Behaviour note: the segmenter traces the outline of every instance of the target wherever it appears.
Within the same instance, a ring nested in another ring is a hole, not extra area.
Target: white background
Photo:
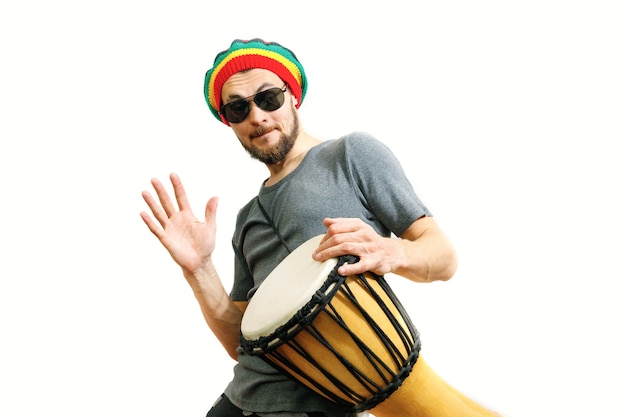
[[[626,105],[625,16],[618,1],[400,1],[232,2],[119,0],[97,1],[5,1],[0,8],[0,189],[2,201],[0,208],[0,416],[203,416],[230,379],[233,364],[207,329],[193,295],[176,266],[138,216],[146,208],[140,195],[154,176],[166,182],[169,172],[180,173],[199,217],[209,196],[220,196],[217,262],[227,289],[232,283],[231,235],[237,209],[253,195],[268,172],[245,154],[231,131],[212,117],[202,96],[203,76],[217,54],[235,38],[263,37],[293,49],[307,71],[311,87],[300,111],[306,130],[325,140],[359,129],[373,133],[397,154],[413,184],[457,247],[461,264],[455,277],[447,283],[413,284],[395,276],[389,277],[422,334],[424,359],[453,386],[510,417],[573,416],[625,416],[624,392],[624,261],[625,251],[624,150]]]

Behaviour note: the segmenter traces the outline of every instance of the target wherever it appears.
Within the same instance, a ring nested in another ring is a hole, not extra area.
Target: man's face
[[[281,107],[273,111],[264,111],[253,102],[251,97],[260,92],[273,88],[282,88],[286,85],[277,75],[270,71],[262,69],[253,69],[232,75],[224,84],[222,90],[222,103],[226,104],[243,99],[249,100],[250,112],[244,120],[238,123],[231,123],[232,128],[242,145],[252,157],[268,165],[276,164],[284,160],[286,156],[292,148],[299,133],[299,123],[295,106],[295,101],[289,90],[284,93],[285,101]]]

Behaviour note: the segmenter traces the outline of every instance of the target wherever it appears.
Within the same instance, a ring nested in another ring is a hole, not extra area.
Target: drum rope
[[[272,352],[268,355],[279,361],[305,381],[305,383],[311,384],[320,393],[336,403],[341,404],[347,407],[352,407],[355,401],[358,403],[364,401],[367,397],[359,396],[358,393],[342,383],[343,382],[330,372],[318,361],[302,346],[296,340],[292,340],[285,343],[305,360],[317,368],[320,373],[331,382],[334,387],[340,390],[342,394],[351,399],[353,401],[347,401],[342,397],[332,391],[315,378],[308,374],[300,367],[283,355],[277,351]]]
[[[412,323],[402,308],[396,308],[396,310],[401,316],[405,324],[411,328],[410,335],[396,318],[396,315],[392,312],[387,303],[383,300],[381,296],[367,280],[363,275],[359,275],[359,280],[367,289],[369,293],[376,301],[378,305],[385,314],[390,323],[392,324],[396,333],[401,339],[404,345],[405,350],[408,351],[414,346],[415,340],[418,336],[417,329],[413,327]],[[387,283],[383,276],[371,274],[376,277],[376,281],[390,299],[393,306],[400,306],[399,301]],[[398,358],[402,355],[399,350],[380,326],[376,326],[377,332],[379,336],[385,339],[388,346],[394,348]],[[363,315],[369,315],[366,310],[362,307],[362,304],[355,301],[356,304],[362,312]],[[369,320],[375,324],[374,319]]]
[[[374,332],[384,345],[385,349],[391,356],[398,368],[402,366],[401,362],[402,354],[392,341],[390,337],[374,319],[358,300],[350,288],[346,286],[339,289],[356,307]],[[379,307],[382,309],[390,323],[394,326],[394,329],[399,336],[405,336],[402,327],[396,324],[396,320],[382,300],[371,286],[367,282],[364,277],[360,275],[358,280],[370,290],[370,294],[376,301]],[[365,344],[364,348],[371,356],[370,361],[374,360],[384,366],[385,370],[389,373],[393,373],[393,370]],[[410,350],[410,346],[407,346],[405,337],[401,337],[406,350]],[[382,371],[377,372],[384,378]],[[347,329],[352,334],[354,333]]]

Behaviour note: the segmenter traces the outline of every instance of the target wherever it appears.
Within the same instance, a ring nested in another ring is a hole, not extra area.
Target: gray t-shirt
[[[233,239],[233,247],[235,251],[235,276],[230,298],[236,301],[250,300],[256,289],[277,265],[292,251],[308,239],[326,232],[322,222],[325,217],[359,218],[369,224],[382,236],[400,235],[418,218],[432,215],[418,197],[395,156],[385,145],[368,134],[356,132],[335,140],[328,140],[310,149],[299,166],[278,183],[268,187],[262,186],[258,195],[239,211]],[[338,412],[337,406],[284,375],[259,358],[240,352],[238,362],[234,369],[234,378],[225,391],[230,400],[240,408],[248,411],[263,412],[300,411]],[[258,202],[270,217],[273,225],[269,224]]]

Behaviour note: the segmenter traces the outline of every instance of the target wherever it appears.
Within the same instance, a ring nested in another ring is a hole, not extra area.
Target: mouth
[[[264,127],[258,127],[250,136],[251,140],[264,136],[274,130],[274,128]]]

